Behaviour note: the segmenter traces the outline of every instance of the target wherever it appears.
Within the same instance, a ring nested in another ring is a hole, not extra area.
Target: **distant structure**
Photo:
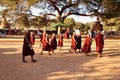
[[[92,27],[92,31],[93,31],[97,32],[98,30],[102,31],[103,30],[103,26],[99,20],[99,17],[98,17],[96,22],[94,23]]]
[[[0,25],[0,29],[10,29],[10,26],[8,22],[7,21],[5,16],[3,16],[2,21]]]

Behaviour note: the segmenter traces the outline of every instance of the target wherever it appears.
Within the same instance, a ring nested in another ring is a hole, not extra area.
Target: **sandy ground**
[[[42,52],[45,54],[43,55],[39,55],[40,52],[39,41],[38,39],[34,47],[36,54],[35,56],[34,56],[37,61],[36,63],[32,63],[30,57],[26,57],[27,63],[23,63],[22,61],[22,57],[21,53],[22,49],[22,44],[23,39],[6,39],[8,38],[2,39],[0,37],[0,80],[120,80],[120,40],[105,40],[105,45],[103,55],[105,57],[97,58],[97,54],[95,51],[95,45],[94,40],[92,46],[92,51],[90,56],[86,56],[82,53],[72,54],[74,53],[69,53],[68,49],[70,48],[70,44],[69,42],[65,42],[62,50],[55,50],[55,54],[51,55],[48,55],[47,52]]]

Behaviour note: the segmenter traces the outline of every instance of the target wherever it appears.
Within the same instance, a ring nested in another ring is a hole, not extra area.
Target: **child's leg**
[[[43,48],[42,51],[41,50],[40,54],[43,55]]]
[[[25,56],[23,55],[22,59],[23,60],[21,61],[26,63],[28,61],[25,60]]]
[[[37,62],[37,60],[34,60],[33,55],[31,55],[31,62]]]

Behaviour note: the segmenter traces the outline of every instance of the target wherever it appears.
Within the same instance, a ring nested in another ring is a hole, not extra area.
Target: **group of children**
[[[50,39],[50,36],[47,34],[46,34],[45,30],[42,34],[41,38],[40,42],[41,40],[42,50],[40,53],[42,55],[43,55],[43,51],[48,51],[48,54],[51,55],[51,53],[50,52],[54,53],[54,50],[57,49],[57,41],[55,33],[54,35],[53,33]]]
[[[40,54],[43,55],[43,53],[42,53],[43,51],[48,51],[49,55],[51,55],[51,53],[50,52],[54,53],[54,50],[57,49],[57,47],[59,47],[60,51],[63,46],[63,37],[65,41],[68,38],[69,39],[69,37],[66,37],[66,35],[64,37],[62,33],[58,36],[58,42],[54,33],[52,34],[52,37],[49,36],[49,37],[47,36],[48,34],[47,35],[45,31],[43,32],[42,36],[41,36],[42,38],[41,39],[42,50]],[[75,50],[75,49],[79,49],[79,53],[81,48],[81,34],[78,35],[74,35],[74,33],[73,33],[73,37],[72,37],[72,45],[71,45],[70,53],[72,51],[73,48]],[[75,40],[73,40],[74,38]],[[74,41],[76,41],[75,43]],[[74,51],[76,53],[76,51]],[[74,36],[76,36],[74,37]],[[76,44],[76,43],[78,43]],[[75,44],[75,45],[74,44]],[[73,46],[74,45],[74,46]]]
[[[58,42],[56,36],[53,32],[52,36],[49,36],[45,31],[42,33],[41,40],[41,45],[42,49],[40,53],[42,55],[43,55],[43,51],[48,51],[49,56],[50,55],[55,52],[53,51],[58,48],[56,47],[59,47],[60,51],[63,46],[63,36],[61,33],[58,37]],[[80,50],[86,54],[84,55],[89,55],[89,54],[91,51],[92,38],[90,33],[88,33],[86,39],[85,38],[83,46],[81,46],[81,34],[79,33],[80,34],[76,34],[76,32],[73,32],[73,34],[71,38],[71,46],[69,50],[71,53],[73,49],[74,53],[76,53],[76,49],[79,49],[79,53],[80,51]],[[35,34],[32,32],[27,32],[24,38],[23,50],[22,55],[23,53],[23,57],[22,61],[24,62],[28,62],[25,60],[25,56],[31,55],[31,60],[32,62],[36,62],[36,60],[34,60],[33,56],[35,52],[34,53],[33,46],[35,43]],[[104,45],[104,38],[103,40],[104,35],[99,32],[101,31],[98,31],[96,37],[95,36],[96,48],[96,52],[98,52],[98,57],[101,57],[102,55],[102,53]]]
[[[98,30],[95,35],[97,36],[94,36],[95,41],[96,45],[96,52],[98,53],[98,57],[102,57],[102,54],[104,46],[104,41],[105,35],[103,32],[102,34],[100,30]],[[93,37],[92,35],[94,35],[92,33],[88,33],[83,45],[82,49],[81,49],[83,53],[84,51],[85,55],[89,55],[89,54],[91,51],[91,46],[93,39],[92,41]]]

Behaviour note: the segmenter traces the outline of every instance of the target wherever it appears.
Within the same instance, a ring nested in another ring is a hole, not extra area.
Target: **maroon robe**
[[[49,38],[46,37],[45,34],[43,34],[42,39],[42,49],[46,51],[50,51],[51,49],[49,42]]]
[[[45,35],[43,33],[42,38],[42,47],[44,48],[46,46],[47,42]]]
[[[75,39],[77,43],[76,45],[76,49],[81,49],[81,44],[82,40],[81,39],[81,35],[77,35],[76,37],[75,35]]]
[[[91,52],[91,40],[90,36],[87,36],[85,40],[82,48],[82,52],[88,53]]]
[[[64,36],[65,39],[69,39],[69,29],[67,29]]]
[[[35,41],[35,37],[33,35],[33,38],[30,37],[30,33],[29,32],[27,33],[26,34],[24,38],[23,44],[22,55],[25,56],[32,55],[32,57],[35,53],[32,47],[32,45],[33,45],[31,41]],[[34,40],[31,40],[32,39]]]
[[[58,46],[63,47],[63,38],[61,36],[58,40]]]
[[[104,45],[104,41],[103,36],[102,34],[97,34],[95,38],[96,44],[96,52],[101,53],[102,53]]]
[[[71,45],[71,49],[76,50],[76,47],[75,36],[72,36]]]
[[[30,42],[33,46],[35,43],[35,36],[31,37],[30,38]]]
[[[50,45],[52,50],[58,49],[57,48],[57,42],[56,37],[53,37],[50,41]]]

